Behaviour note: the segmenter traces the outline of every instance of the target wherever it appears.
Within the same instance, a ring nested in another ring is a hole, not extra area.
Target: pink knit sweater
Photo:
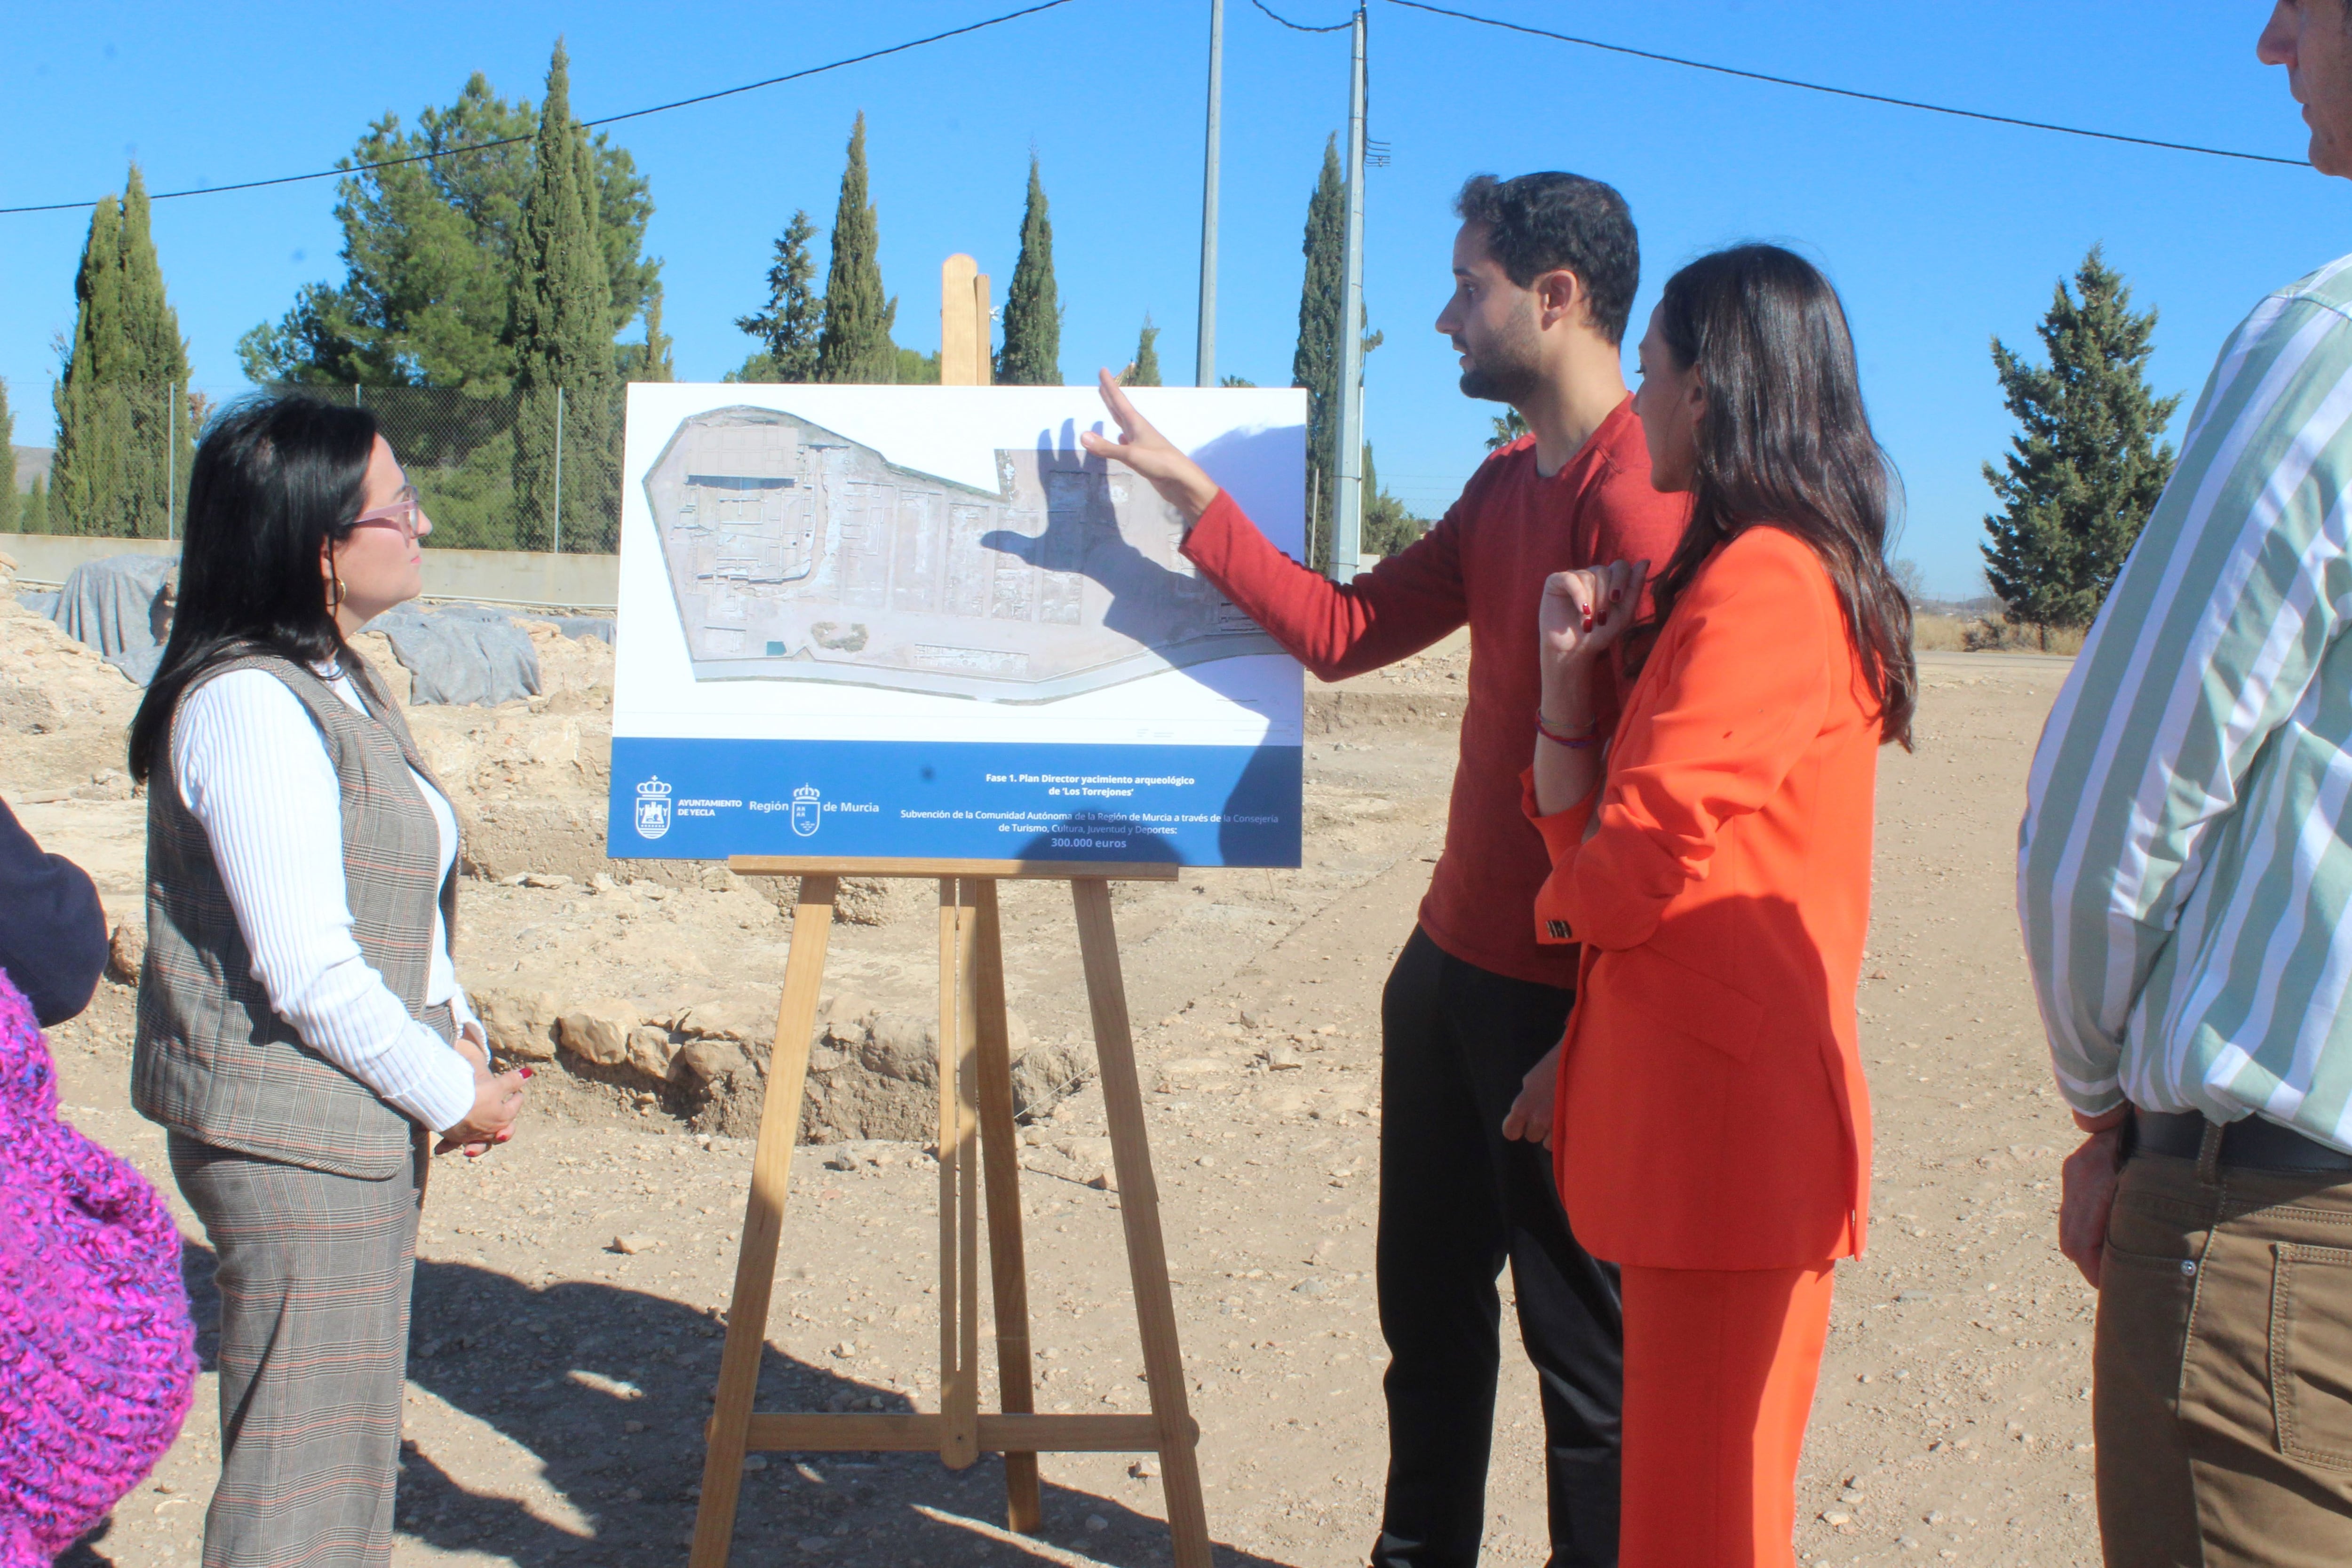
[[[27,1001],[0,974],[0,1568],[45,1568],[147,1475],[173,1442],[188,1410],[198,1367],[180,1263],[181,1237],[163,1199],[130,1164],[58,1120],[54,1066]]]

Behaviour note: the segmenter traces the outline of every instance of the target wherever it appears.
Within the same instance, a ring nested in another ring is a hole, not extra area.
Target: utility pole
[[[1210,0],[1210,43],[1206,122],[1204,184],[1198,334],[1196,355],[1196,386],[1208,387],[1217,385],[1214,363],[1221,116],[1223,0]]]
[[[1352,67],[1347,170],[1344,282],[1339,332],[1339,417],[1335,423],[1336,452],[1331,465],[1336,479],[1330,576],[1336,583],[1350,583],[1360,570],[1362,503],[1362,317],[1363,177],[1365,169],[1366,12],[1360,4],[1352,20]]]

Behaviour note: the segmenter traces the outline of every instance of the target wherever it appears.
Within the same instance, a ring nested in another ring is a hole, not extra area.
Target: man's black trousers
[[[1473,1568],[1478,1558],[1500,1349],[1498,1277],[1507,1258],[1512,1267],[1521,1338],[1538,1373],[1545,1427],[1552,1568],[1605,1568],[1617,1561],[1622,1331],[1616,1268],[1591,1258],[1573,1239],[1542,1146],[1502,1138],[1500,1127],[1526,1074],[1560,1038],[1573,993],[1498,975],[1448,955],[1417,928],[1396,961],[1384,993],[1378,1274],[1381,1321],[1391,1359],[1385,1381],[1391,1453],[1382,1528],[1373,1568]]]

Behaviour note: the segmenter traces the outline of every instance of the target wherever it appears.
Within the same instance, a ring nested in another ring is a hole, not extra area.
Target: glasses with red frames
[[[418,535],[422,514],[420,500],[413,486],[404,487],[392,503],[362,514],[351,524],[351,528],[376,527],[394,529],[402,533],[405,542],[413,545]]]

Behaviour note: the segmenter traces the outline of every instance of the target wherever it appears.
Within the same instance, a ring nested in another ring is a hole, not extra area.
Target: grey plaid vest
[[[150,782],[147,878],[148,944],[140,984],[132,1093],[142,1115],[207,1144],[287,1163],[364,1179],[390,1178],[412,1154],[414,1125],[371,1089],[301,1042],[294,1027],[272,1010],[226,891],[205,830],[179,796],[167,745]],[[249,652],[225,658],[200,672],[181,695],[181,702],[209,680],[238,668],[264,668],[292,689],[318,724],[341,784],[344,873],[355,938],[365,958],[415,1016],[423,1020],[436,900],[454,934],[456,875],[439,879],[437,827],[408,770],[431,777],[394,703],[364,716],[315,676],[273,652]]]

